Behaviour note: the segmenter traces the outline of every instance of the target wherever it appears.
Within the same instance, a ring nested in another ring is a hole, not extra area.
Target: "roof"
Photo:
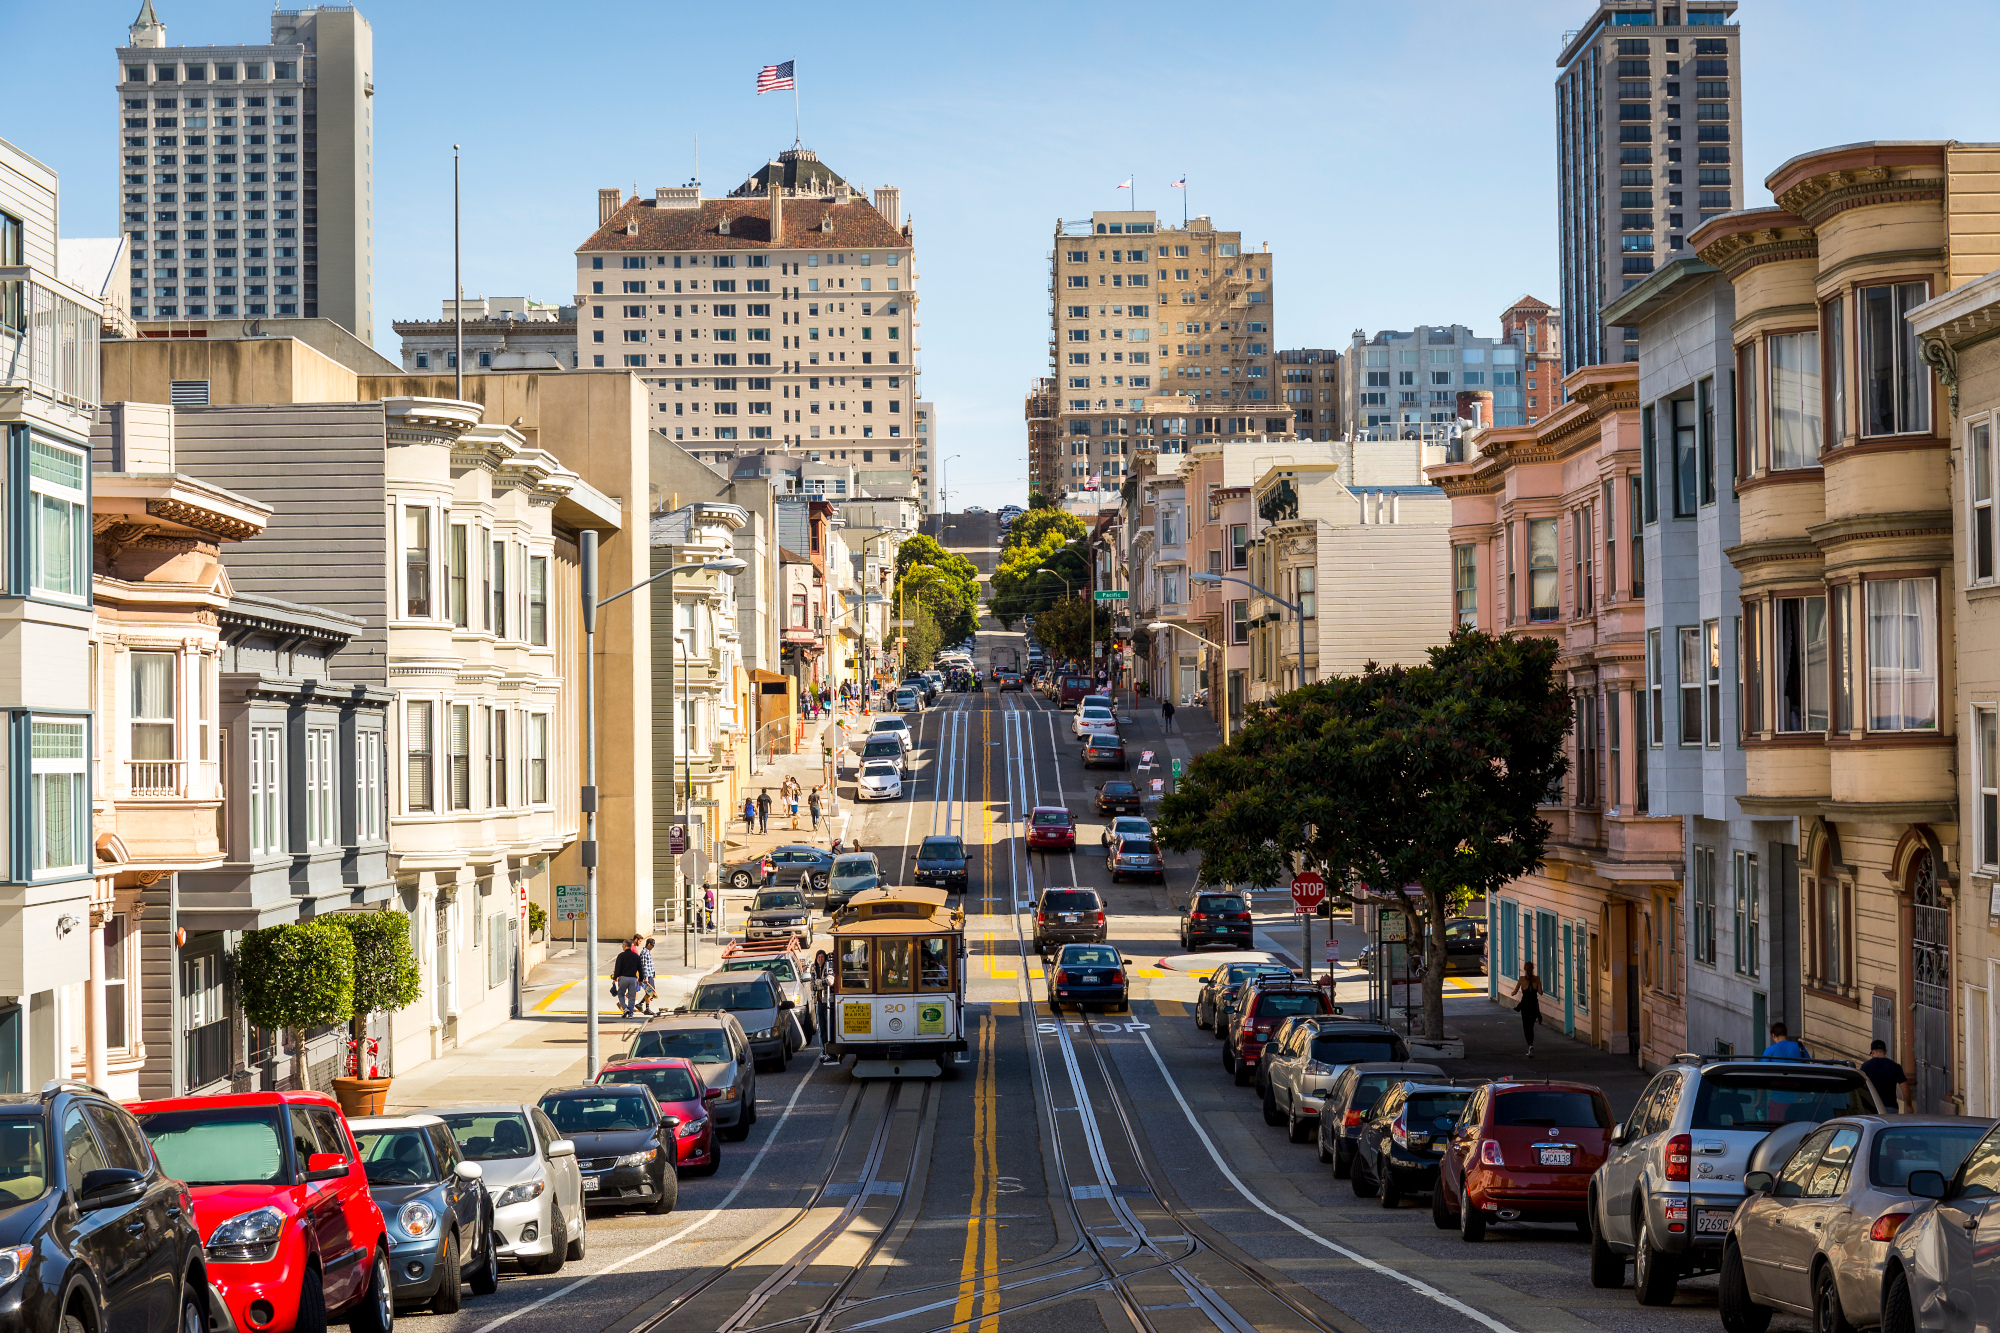
[[[729,197],[767,196],[773,167],[780,173],[780,183],[788,198],[793,195],[831,194],[836,187],[847,183],[840,175],[820,161],[813,150],[797,147],[782,152],[777,160],[762,165],[745,180],[744,184],[731,191]]]
[[[1670,299],[1681,295],[1684,286],[1690,279],[1717,274],[1722,270],[1692,255],[1686,255],[1665,265],[1605,307],[1601,315],[1606,323],[1616,326],[1638,325],[1664,309]]]
[[[596,252],[753,250],[773,247],[797,249],[909,249],[912,240],[905,230],[892,226],[869,202],[787,197],[782,201],[782,237],[771,237],[769,198],[702,199],[695,208],[658,208],[655,200],[633,197],[576,249],[579,254]],[[628,224],[636,223],[636,234],[628,234]]]
[[[444,1124],[438,1115],[427,1113],[410,1113],[397,1115],[385,1115],[348,1118],[349,1128],[357,1132],[374,1129],[395,1129],[425,1127]]]

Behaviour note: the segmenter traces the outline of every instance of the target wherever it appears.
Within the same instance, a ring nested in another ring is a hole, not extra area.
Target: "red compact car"
[[[705,1104],[721,1098],[723,1089],[706,1089],[692,1060],[678,1057],[656,1057],[627,1061],[601,1069],[595,1082],[602,1084],[641,1084],[651,1089],[663,1117],[679,1120],[676,1129],[676,1166],[683,1175],[711,1176],[720,1166],[720,1139]]]
[[[1032,850],[1073,850],[1075,846],[1075,825],[1067,809],[1063,807],[1035,807],[1031,814],[1028,830],[1028,847]]]
[[[1433,1192],[1433,1219],[1441,1229],[1456,1227],[1467,1241],[1481,1240],[1490,1221],[1571,1222],[1588,1233],[1588,1186],[1593,1173],[1605,1160],[1613,1121],[1604,1092],[1584,1083],[1500,1081],[1481,1087],[1466,1108],[1441,1158],[1438,1186]]]
[[[212,1333],[318,1333],[333,1321],[349,1320],[358,1333],[389,1333],[393,1326],[393,1286],[384,1223],[344,1116],[335,1100],[315,1092],[273,1092],[139,1102],[130,1106],[167,1174],[188,1183],[208,1261]]]
[[[1329,1014],[1331,1009],[1326,990],[1303,981],[1293,982],[1279,978],[1260,985],[1261,978],[1245,980],[1246,994],[1238,1002],[1224,1041],[1222,1061],[1238,1087],[1250,1084],[1263,1049],[1277,1027],[1291,1016]]]

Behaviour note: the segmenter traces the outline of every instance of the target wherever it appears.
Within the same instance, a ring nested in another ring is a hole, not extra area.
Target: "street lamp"
[[[1207,572],[1193,572],[1188,575],[1191,582],[1197,582],[1207,585],[1218,585],[1225,581],[1239,584],[1251,588],[1298,616],[1299,632],[1300,686],[1307,684],[1305,663],[1306,641],[1305,617],[1302,604],[1290,602],[1252,581],[1238,577]]]
[[[946,517],[949,513],[948,494],[948,464],[959,459],[964,455],[954,455],[943,460],[939,465],[940,479],[940,485],[939,489],[941,510]]]
[[[1222,741],[1225,746],[1229,743],[1230,735],[1228,688],[1228,674],[1226,650],[1220,645],[1184,627],[1157,620],[1147,624],[1148,632],[1178,631],[1189,635],[1222,655],[1223,666],[1224,698],[1221,714]]]
[[[586,937],[588,944],[586,963],[586,1077],[594,1080],[599,1068],[599,1024],[595,966],[597,939],[597,868],[599,859],[596,832],[597,796],[596,769],[594,640],[598,610],[662,579],[667,579],[667,593],[671,604],[673,575],[700,571],[733,573],[748,567],[745,561],[734,557],[670,567],[606,598],[596,596],[598,533],[588,528],[580,534],[581,609],[585,632],[585,771],[579,806],[585,818],[585,834],[580,851],[586,874]]]

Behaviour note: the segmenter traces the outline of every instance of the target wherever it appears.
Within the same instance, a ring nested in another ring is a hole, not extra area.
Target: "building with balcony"
[[[1488,896],[1491,995],[1509,1004],[1526,964],[1533,964],[1545,990],[1544,1021],[1609,1051],[1634,1054],[1650,1068],[1685,1048],[1681,820],[1654,815],[1649,794],[1649,749],[1660,701],[1647,687],[1646,555],[1626,524],[1642,479],[1642,440],[1635,365],[1587,367],[1566,379],[1566,403],[1534,426],[1494,427],[1468,437],[1458,458],[1426,469],[1452,502],[1452,611],[1459,621],[1498,634],[1537,634],[1555,639],[1561,650],[1557,666],[1575,703],[1567,777],[1541,811],[1552,827],[1543,867]]]

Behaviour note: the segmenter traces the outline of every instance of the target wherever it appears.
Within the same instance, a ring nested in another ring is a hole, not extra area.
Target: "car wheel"
[[[499,1286],[499,1253],[500,1239],[497,1233],[488,1229],[484,1246],[484,1260],[470,1277],[471,1290],[475,1296],[487,1296],[497,1291]]]
[[[431,1312],[439,1314],[455,1314],[460,1310],[462,1303],[458,1242],[455,1234],[448,1233],[436,1268],[439,1284],[430,1305]]]
[[[710,1147],[709,1162],[705,1165],[691,1169],[687,1174],[701,1178],[712,1177],[719,1169],[722,1158],[720,1136],[716,1136]]]
[[[1286,1114],[1286,1124],[1288,1141],[1295,1144],[1306,1143],[1310,1137],[1316,1137],[1313,1133],[1316,1125],[1303,1119],[1294,1108]]]
[[[1591,1285],[1599,1289],[1615,1289],[1623,1286],[1625,1277],[1625,1257],[1612,1249],[1603,1233],[1596,1199],[1593,1194],[1589,1203],[1590,1230],[1591,1238],[1589,1269]]]
[[[1441,1179],[1433,1187],[1431,1194],[1431,1217],[1435,1228],[1442,1230],[1457,1229],[1460,1217],[1447,1209],[1445,1203],[1445,1195]]]
[[[732,873],[730,879],[730,886],[737,891],[746,891],[752,886],[752,877],[746,872],[738,870]]]
[[[179,1333],[207,1333],[208,1323],[201,1298],[194,1290],[183,1292],[180,1315]],[[383,1289],[387,1290],[388,1276],[385,1263],[381,1275]],[[354,1323],[356,1328],[365,1327],[358,1315]],[[384,1324],[376,1333],[387,1333],[388,1325]],[[385,1299],[385,1307],[389,1304]]]
[[[1316,1149],[1319,1161],[1322,1165],[1333,1164],[1337,1159],[1337,1152],[1329,1148],[1325,1135],[1324,1123],[1323,1122],[1320,1131],[1316,1137]]]
[[[1635,1293],[1640,1304],[1648,1306],[1664,1306],[1672,1303],[1677,1288],[1678,1274],[1674,1258],[1655,1249],[1651,1240],[1649,1225],[1642,1212],[1635,1229],[1634,1270]]]
[[[569,1240],[559,1201],[551,1201],[550,1232],[551,1248],[549,1254],[521,1259],[521,1267],[524,1272],[531,1275],[549,1275],[560,1271],[567,1259]]]
[[[1402,1190],[1392,1166],[1384,1168],[1379,1185],[1379,1203],[1383,1209],[1394,1209],[1399,1207],[1402,1199]]]
[[[1747,1278],[1739,1246],[1732,1240],[1726,1243],[1720,1271],[1718,1295],[1719,1316],[1725,1333],[1765,1333],[1772,1318],[1772,1311],[1755,1303],[1748,1289]]]
[[[1883,1300],[1881,1319],[1881,1333],[1915,1333],[1916,1321],[1906,1272],[1899,1270],[1890,1281]],[[66,1320],[64,1333],[69,1333]]]
[[[1353,1157],[1351,1150],[1343,1143],[1336,1141],[1332,1156],[1333,1174],[1336,1179],[1349,1177],[1352,1171]]]
[[[1238,1057],[1233,1064],[1233,1080],[1235,1085],[1241,1087],[1250,1085],[1254,1071],[1253,1067]]]
[[[653,1215],[662,1215],[671,1212],[677,1204],[678,1192],[678,1173],[672,1166],[663,1163],[656,1186],[660,1196],[649,1210]]]
[[[1373,1178],[1364,1175],[1368,1165],[1361,1160],[1357,1149],[1350,1161],[1350,1179],[1352,1190],[1355,1196],[1363,1199],[1376,1197],[1379,1188]]]
[[[1198,1030],[1211,1030],[1213,1026],[1212,1018],[1207,1013],[1198,1003],[1197,1009],[1196,1020]],[[1184,942],[1183,949],[1186,947]]]
[[[1274,1090],[1267,1085],[1262,1095],[1262,1106],[1264,1122],[1268,1125],[1275,1126],[1285,1123],[1284,1117],[1279,1112],[1276,1105]]]
[[[353,1333],[393,1333],[394,1317],[393,1281],[386,1249],[377,1248],[370,1280],[361,1302],[349,1317],[349,1326]],[[205,1333],[205,1321],[196,1333]]]
[[[1222,1066],[1225,1072],[1234,1075],[1236,1068],[1234,1057],[1225,1037],[1221,1053]]]
[[[1822,1262],[1816,1274],[1813,1285],[1813,1333],[1855,1333],[1854,1325],[1846,1318],[1831,1265]]]
[[[329,1324],[322,1274],[318,1268],[309,1266],[305,1271],[300,1290],[298,1313],[294,1327],[295,1333],[325,1333]]]
[[[580,1199],[578,1209],[576,1236],[568,1242],[566,1257],[573,1262],[585,1259],[587,1252],[587,1223],[588,1211]]]
[[[1484,1211],[1474,1206],[1461,1185],[1461,1191],[1457,1213],[1457,1226],[1462,1239],[1468,1242],[1478,1242],[1483,1240],[1487,1225],[1487,1217]]]

